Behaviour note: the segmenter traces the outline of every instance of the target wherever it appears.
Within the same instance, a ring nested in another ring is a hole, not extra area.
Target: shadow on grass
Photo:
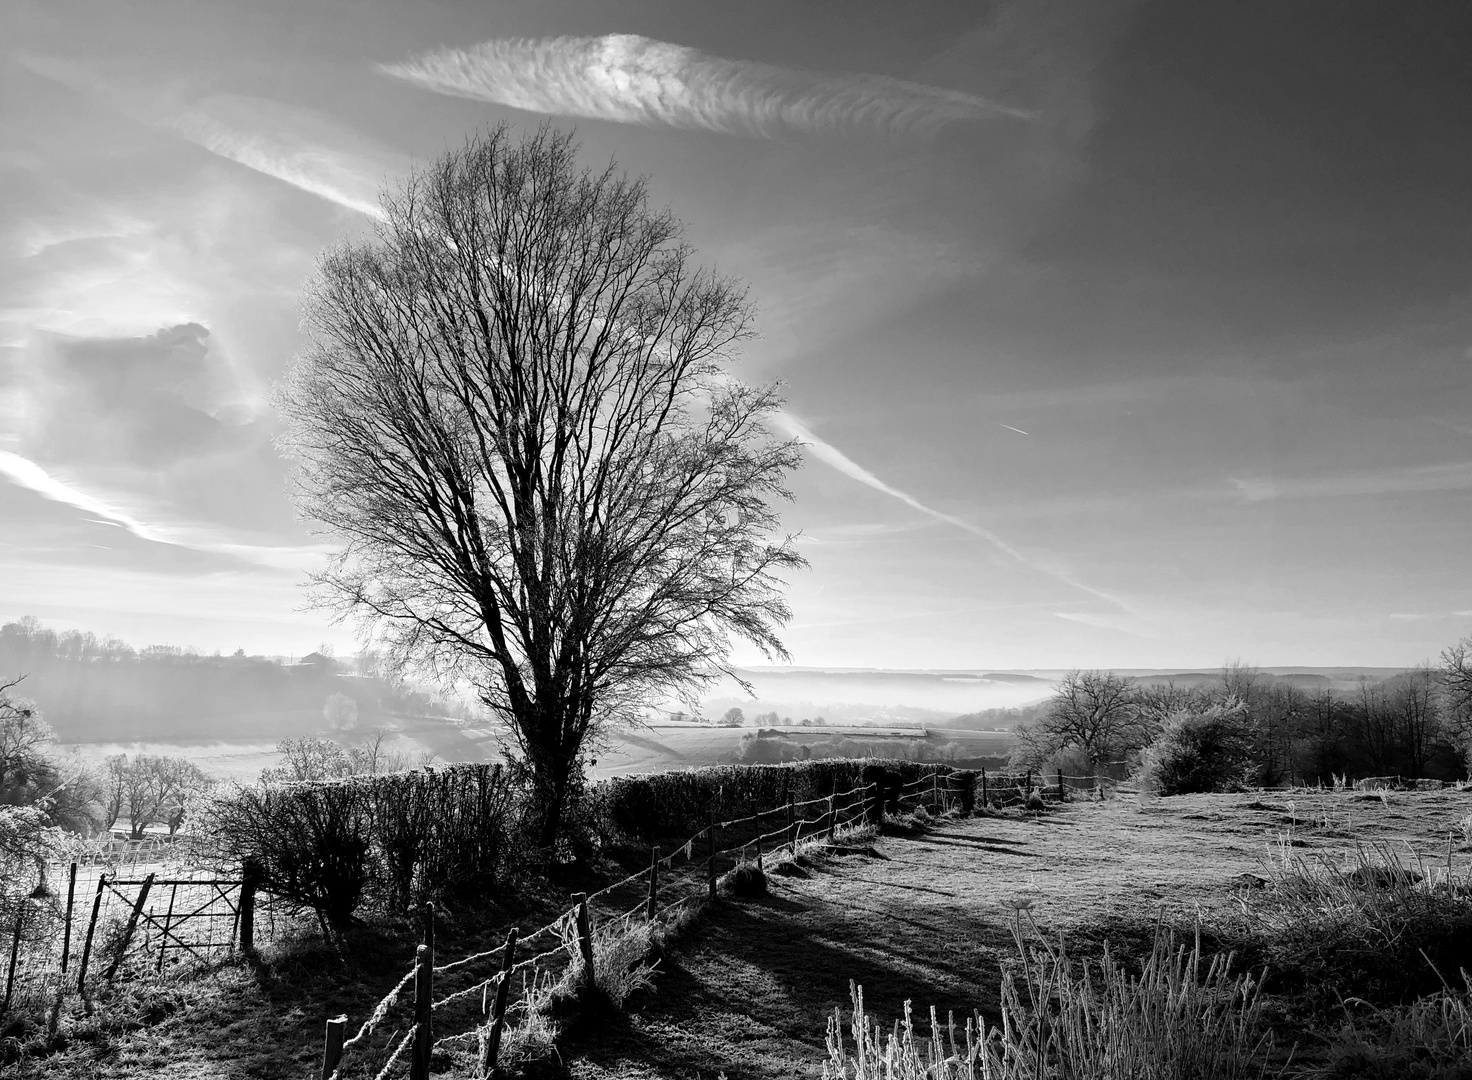
[[[848,1008],[850,979],[863,985],[867,1004],[877,1015],[898,1016],[906,999],[965,1017],[974,1006],[994,1015],[999,971],[994,955],[1011,942],[1007,928],[966,926],[964,897],[937,889],[925,889],[951,900],[930,924],[909,917],[908,902],[895,893],[891,905],[877,907],[830,903],[803,892],[719,904],[707,909],[674,958],[666,961],[640,1011],[595,1031],[584,1031],[563,1046],[564,1059],[587,1066],[573,1069],[579,1075],[626,1075],[762,1077],[811,1074],[822,1059],[827,1018],[835,1007]],[[958,953],[959,938],[970,946]]]

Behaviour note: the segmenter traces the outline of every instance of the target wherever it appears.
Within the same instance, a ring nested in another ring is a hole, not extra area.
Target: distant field
[[[756,729],[672,724],[621,732],[603,749],[592,754],[591,778],[665,771],[724,763],[739,751],[744,736],[754,734]],[[227,781],[249,783],[256,780],[264,768],[279,764],[274,741],[253,740],[236,743],[223,741],[195,744],[174,742],[88,743],[77,747],[84,756],[97,761],[116,753],[138,753],[188,757],[211,775]],[[1010,748],[1011,733],[930,728],[865,727],[851,726],[774,728],[792,747],[840,738],[906,743],[924,742],[927,757],[941,758],[943,748],[956,742],[960,758],[1002,755]],[[501,734],[487,726],[470,726],[428,718],[399,721],[397,749],[414,757],[430,752],[441,762],[497,760],[500,752]]]

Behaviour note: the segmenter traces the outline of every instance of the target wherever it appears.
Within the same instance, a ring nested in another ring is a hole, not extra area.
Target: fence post
[[[74,898],[78,865],[74,860],[70,865],[69,882],[64,924],[64,940],[61,964],[61,973],[65,974],[67,970],[70,951],[70,932],[72,927]]]
[[[80,994],[84,991],[84,984],[90,957],[96,923],[98,918],[107,876],[105,872],[100,874],[93,906],[86,934],[80,963],[77,987]]]
[[[836,819],[835,796],[830,794],[827,798],[827,838],[831,842],[835,839],[836,833]]]
[[[508,932],[503,952],[500,977],[493,1005],[489,1032],[483,1048],[480,1064],[480,1077],[488,1078],[496,1066],[508,1000],[514,957],[518,936],[518,928],[512,927]]]
[[[248,858],[242,862],[242,881],[240,892],[238,914],[239,936],[239,947],[242,954],[249,956],[255,953],[254,932],[256,898],[260,880],[263,875],[261,864],[255,858]]]
[[[1064,801],[1065,797],[1065,792],[1063,776],[1060,768],[1057,772],[1057,778],[1058,794],[1060,802]]]
[[[174,909],[177,894],[178,882],[171,886],[171,895],[162,930],[162,934],[159,940],[159,947],[157,960],[156,973],[161,974],[168,940],[169,931],[172,921],[172,913]]]
[[[320,1080],[332,1080],[340,1063],[343,1051],[344,1033],[347,1017],[343,1014],[326,1021],[323,1062]]]
[[[756,865],[758,869],[762,868],[763,858],[761,835],[761,810],[757,809],[752,816],[754,841],[756,849]]]
[[[871,783],[871,798],[868,815],[870,823],[877,825],[882,822],[883,806],[883,791],[881,782],[876,780]]]
[[[594,954],[590,920],[585,893],[576,893],[574,897],[576,908],[576,922],[581,954],[584,962],[584,986],[591,990],[595,985]]]
[[[1030,795],[1032,791],[1031,783],[1032,779],[1031,769],[1028,769],[1026,773],[1025,784],[1025,791],[1027,795]]]
[[[18,954],[24,926],[25,900],[21,899],[17,908],[17,914],[10,956],[3,1006],[0,1006],[0,1014],[8,1014],[11,1000],[16,967],[18,960]]]
[[[789,836],[789,850],[791,855],[796,858],[798,834],[795,818],[794,796],[789,792],[787,800],[787,828]]]
[[[985,766],[981,770],[982,805],[984,810],[989,807],[989,799],[987,787],[987,776]]]
[[[659,848],[656,844],[652,849],[650,869],[649,888],[646,912],[646,922],[653,922],[657,909],[658,876],[659,868]]]
[[[716,898],[716,830],[715,811],[713,806],[708,809],[707,846],[708,851],[707,864],[708,899],[713,902]]]
[[[113,978],[121,964],[134,932],[156,875],[151,872],[145,878],[138,897],[133,907],[123,935],[108,969],[104,974],[104,979],[109,981]]]
[[[433,982],[433,947],[427,943],[416,947],[416,962],[414,1004],[415,1031],[410,1063],[410,1080],[429,1080],[433,1039],[431,1027]]]

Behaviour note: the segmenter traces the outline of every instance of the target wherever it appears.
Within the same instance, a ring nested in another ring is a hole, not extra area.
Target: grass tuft
[[[763,869],[754,862],[743,861],[719,878],[718,887],[728,895],[745,898],[761,897],[767,894],[767,878]]]
[[[1177,943],[1173,933],[1157,927],[1153,949],[1137,977],[1111,956],[1107,947],[1097,967],[1070,960],[1062,942],[1048,942],[1027,913],[1019,911],[1013,928],[1021,969],[1003,973],[1000,1027],[987,1028],[979,1013],[966,1020],[959,1032],[953,1015],[944,1026],[932,1007],[929,1037],[917,1036],[908,1001],[903,1019],[883,1034],[864,1010],[862,988],[852,983],[851,1043],[845,1040],[841,1012],[836,1009],[828,1024],[825,1080],[862,1080],[881,1076],[889,1080],[1047,1080],[1064,1077],[1190,1078],[1194,1080],[1236,1080],[1267,1075],[1274,1041],[1263,1019],[1258,978],[1229,974],[1230,956],[1203,957],[1199,938],[1191,949]]]

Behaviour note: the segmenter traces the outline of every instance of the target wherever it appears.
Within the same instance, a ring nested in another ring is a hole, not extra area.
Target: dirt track
[[[770,896],[758,901],[724,901],[704,914],[659,978],[657,989],[631,1017],[570,1041],[563,1051],[573,1076],[588,1078],[663,1076],[750,1078],[815,1075],[822,1061],[826,1018],[837,1004],[847,1008],[850,978],[864,985],[866,1007],[878,1017],[897,1017],[907,997],[922,1017],[931,1005],[963,1015],[977,1006],[990,1015],[995,1010],[1002,958],[1011,955],[1014,903],[1031,901],[1032,914],[1046,932],[1064,932],[1077,952],[1091,952],[1101,938],[1141,941],[1160,911],[1187,923],[1197,910],[1232,903],[1234,876],[1259,870],[1282,837],[1299,853],[1316,850],[1335,857],[1365,840],[1408,841],[1426,856],[1445,860],[1447,835],[1472,808],[1472,792],[1391,794],[1389,805],[1362,794],[1328,792],[1293,796],[1208,796],[1163,800],[1141,807],[1134,797],[1107,803],[1075,803],[1035,820],[1007,817],[938,822],[920,836],[885,836],[872,851],[830,859],[804,877],[771,877]],[[1457,856],[1459,874],[1469,861],[1465,850]]]

